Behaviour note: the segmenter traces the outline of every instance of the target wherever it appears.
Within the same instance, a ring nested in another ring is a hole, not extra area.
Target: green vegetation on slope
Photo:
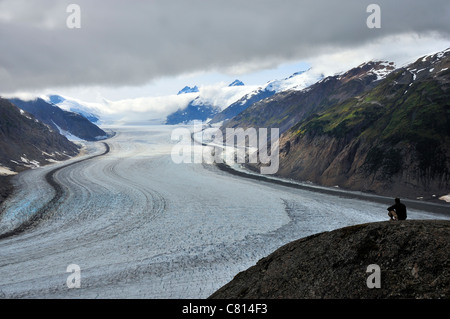
[[[417,156],[421,175],[426,175],[433,177],[446,171],[446,148],[450,141],[450,94],[447,89],[436,80],[430,79],[411,84],[399,84],[403,72],[395,72],[372,90],[358,97],[352,98],[319,113],[314,114],[306,120],[293,127],[294,136],[308,136],[326,135],[348,141],[357,138],[363,139],[367,143],[372,146],[368,152],[364,167],[369,174],[380,170],[383,176],[391,176],[401,170],[402,164],[400,153],[412,148]]]

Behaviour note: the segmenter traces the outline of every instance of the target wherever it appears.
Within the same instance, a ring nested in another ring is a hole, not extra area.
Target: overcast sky
[[[127,1],[121,0],[0,0],[0,94],[23,91],[42,91],[63,88],[68,92],[94,92],[121,92],[122,96],[143,93],[137,88],[145,88],[149,92],[156,88],[166,88],[171,79],[177,85],[197,76],[202,79],[219,79],[218,75],[247,78],[254,82],[256,75],[288,65],[298,65],[303,62],[316,66],[331,69],[367,58],[392,58],[404,59],[450,47],[450,0],[413,1],[409,0],[329,0],[300,1],[232,0]],[[373,2],[381,7],[381,29],[369,29],[366,24],[367,16],[366,8]],[[68,29],[66,22],[69,15],[66,10],[69,3],[79,4],[81,11],[81,29]]]

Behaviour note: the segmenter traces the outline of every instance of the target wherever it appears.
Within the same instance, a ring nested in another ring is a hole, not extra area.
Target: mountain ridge
[[[198,87],[196,86],[192,87],[186,86],[178,92],[177,95],[185,94],[190,93],[198,93],[199,91]]]
[[[63,96],[53,94],[48,96],[48,100],[51,104],[55,105],[64,110],[79,114],[87,119],[91,122],[97,125],[100,123],[100,119],[99,115],[95,114],[90,111],[87,111],[85,106],[74,100],[69,98],[61,97]]]
[[[241,81],[238,79],[235,80],[231,83],[227,86],[229,87],[236,86],[244,86],[245,84]]]
[[[420,58],[416,62],[392,72],[375,87],[358,96],[343,101],[300,121],[280,138],[280,176],[288,176],[295,179],[307,180],[326,186],[338,185],[347,189],[367,191],[385,195],[395,193],[402,196],[447,195],[450,190],[450,130],[449,79],[450,51],[444,51],[438,60]],[[420,69],[419,74],[413,72]]]
[[[280,80],[272,80],[267,82],[266,84],[247,94],[242,97],[237,101],[231,104],[213,117],[209,123],[213,124],[231,120],[236,116],[240,114],[257,102],[269,98],[278,93],[294,90],[296,91],[305,89],[322,78],[324,76],[314,74],[310,75],[311,69],[300,71],[294,73],[288,77]]]
[[[50,128],[37,119],[32,115],[22,110],[7,100],[0,97],[0,166],[8,168],[12,172],[19,172],[26,169],[48,164],[52,162],[67,159],[79,153],[79,146],[71,142],[66,138]]]
[[[202,87],[200,90],[196,85],[193,89],[187,86],[180,92],[184,91],[185,92],[180,94],[191,94],[193,99],[189,101],[186,106],[180,107],[175,111],[166,116],[165,124],[167,125],[186,124],[195,120],[202,121],[209,121],[217,114],[221,112],[223,108],[239,98],[253,87],[247,88],[241,80],[236,80],[226,86],[222,84]]]
[[[378,75],[372,71],[378,69],[383,62],[368,62],[339,75],[330,76],[319,81],[301,90],[292,90],[282,91],[269,97],[255,103],[223,125],[223,128],[228,127],[240,127],[244,128],[253,127],[263,127],[265,128],[276,127],[280,128],[280,133],[283,133],[299,121],[313,113],[337,103],[350,97],[355,96],[375,85],[378,78]],[[393,66],[387,66],[382,65],[386,68],[393,68]]]
[[[23,110],[35,116],[40,121],[48,125],[53,129],[61,133],[61,134],[72,135],[80,139],[88,141],[94,141],[107,138],[109,135],[82,115],[72,112],[66,111],[53,104],[47,102],[41,98],[37,98],[33,100],[27,101],[16,98],[11,98],[10,101],[11,102]]]
[[[176,111],[168,115],[166,118],[165,124],[167,125],[186,124],[194,120],[205,121],[212,118],[212,117],[220,112],[220,108],[216,106],[210,105],[201,101],[200,97],[196,97],[184,108]]]
[[[396,69],[394,63],[383,61],[371,61],[345,72],[325,78],[303,90],[282,92],[256,103],[223,125],[222,130],[228,127],[280,128],[280,165],[276,176],[327,186],[337,186],[348,189],[390,196],[394,194],[411,198],[422,197],[441,197],[450,193],[450,73],[450,48],[443,51],[425,56],[408,65]],[[247,164],[249,168],[259,170],[259,165]]]

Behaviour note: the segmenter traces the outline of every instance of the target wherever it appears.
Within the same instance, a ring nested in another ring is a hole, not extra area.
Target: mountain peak
[[[302,90],[310,86],[323,78],[323,75],[318,73],[311,69],[300,71],[294,73],[288,77],[280,80],[273,80],[268,82],[265,86],[265,90],[269,91],[273,91],[277,93],[284,91],[291,90],[298,90],[296,91]]]
[[[302,70],[304,71],[299,71],[294,73],[290,76],[286,79],[290,79],[294,77],[302,74],[308,71],[309,70]]]
[[[71,98],[66,98],[59,95],[53,94],[48,96],[44,98],[45,102],[49,103],[66,111],[72,112],[80,115],[84,117],[94,124],[99,124],[100,120],[99,116],[91,112],[90,108],[82,104]]]
[[[179,95],[189,93],[195,93],[199,92],[199,90],[197,86],[192,87],[186,86],[176,94]]]
[[[239,86],[244,86],[245,84],[241,81],[237,79],[236,80],[229,84],[228,87]]]
[[[444,80],[447,76],[447,73],[450,66],[450,61],[449,63],[450,55],[450,48],[443,51],[438,52],[434,53],[421,57],[416,61],[406,66],[406,71],[412,74],[412,80],[416,82],[416,79],[426,78],[428,74],[432,74],[434,78],[435,77],[444,77]]]
[[[65,101],[65,98],[61,97],[63,96],[55,95],[49,95],[48,97],[49,101],[53,104],[57,104],[61,103]]]
[[[395,63],[388,61],[370,61],[361,64],[358,66],[342,74],[338,75],[338,80],[346,82],[358,78],[362,78],[369,75],[373,75],[378,76],[376,80],[380,80],[386,77],[390,73],[396,69]]]

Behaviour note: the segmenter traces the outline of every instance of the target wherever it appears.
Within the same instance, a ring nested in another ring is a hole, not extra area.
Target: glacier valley
[[[105,141],[110,149],[107,154],[91,158],[106,152],[103,142],[86,142],[82,154],[68,161],[26,171],[14,177],[17,192],[4,203],[0,216],[0,235],[10,233],[32,218],[35,213],[44,212],[43,218],[25,230],[0,238],[0,298],[206,298],[233,278],[237,273],[246,269],[284,244],[302,237],[351,225],[387,220],[387,206],[375,201],[358,199],[288,187],[267,182],[247,179],[222,171],[212,164],[177,164],[172,161],[171,153],[174,143],[171,139],[172,126],[123,126],[111,128],[118,134]],[[448,219],[448,216],[423,210],[408,209],[408,219]],[[72,264],[80,265],[80,288],[69,288],[67,267]],[[47,204],[55,197],[55,188],[46,182],[47,173],[59,168],[52,176],[60,188],[61,197],[49,209]]]

